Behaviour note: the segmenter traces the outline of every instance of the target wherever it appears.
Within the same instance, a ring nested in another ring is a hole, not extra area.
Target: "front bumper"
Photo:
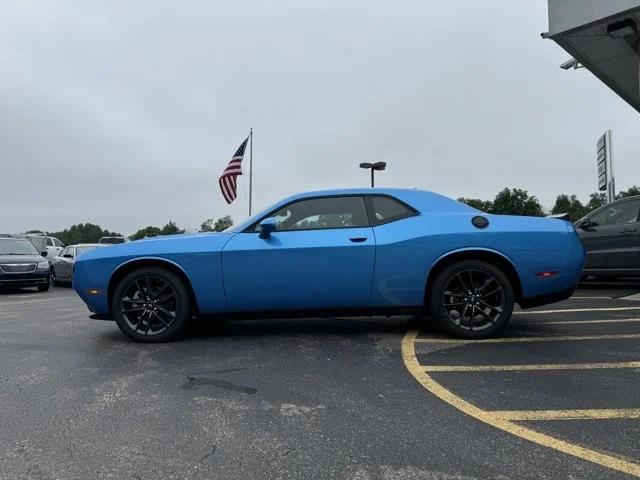
[[[4,274],[0,275],[0,287],[26,287],[44,285],[48,284],[50,280],[50,275],[48,271],[42,272],[27,273],[13,274]]]

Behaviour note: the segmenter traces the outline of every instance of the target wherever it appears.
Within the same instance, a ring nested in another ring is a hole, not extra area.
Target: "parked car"
[[[584,272],[585,276],[610,277],[633,275],[640,275],[640,223],[638,223],[640,210],[640,195],[617,200],[601,207],[575,222],[575,226],[587,252],[587,258]]]
[[[80,244],[68,246],[61,250],[60,254],[50,260],[51,282],[55,285],[62,283],[71,283],[72,279],[75,261],[77,257],[86,252],[107,245],[94,243],[87,243],[83,244]]]
[[[100,238],[99,241],[100,244],[116,244],[125,243],[125,238],[121,236],[106,236]]]
[[[47,250],[39,251],[29,239],[6,236],[0,236],[0,287],[36,287],[41,292],[49,290],[49,263],[45,257],[47,254]]]
[[[515,302],[526,308],[569,298],[579,281],[586,256],[572,223],[549,218],[489,215],[433,192],[405,189],[352,189],[305,193],[290,197],[225,232],[151,238],[87,252],[77,261],[72,285],[97,318],[113,318],[124,333],[138,342],[168,341],[179,335],[193,314],[208,314],[264,316],[317,316],[330,314],[419,313],[425,311],[452,335],[467,338],[485,338],[496,334],[508,323]]]
[[[55,237],[47,236],[46,239],[46,246],[48,254],[48,258],[52,258],[58,255],[62,250],[66,246],[59,239]]]

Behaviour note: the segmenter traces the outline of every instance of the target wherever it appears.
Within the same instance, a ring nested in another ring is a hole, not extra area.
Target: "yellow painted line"
[[[418,330],[412,330],[407,332],[402,341],[402,355],[405,366],[417,381],[430,392],[445,402],[464,413],[473,417],[487,424],[523,439],[590,462],[638,477],[640,477],[640,464],[633,461],[620,458],[565,441],[504,419],[491,412],[482,409],[466,401],[437,382],[422,369],[415,355],[414,343],[418,334]]]
[[[505,420],[517,421],[538,420],[542,421],[549,420],[584,420],[617,419],[633,419],[640,418],[640,408],[636,409],[586,409],[568,410],[510,411],[492,411],[491,413]]]
[[[560,313],[588,312],[599,311],[617,311],[636,310],[640,310],[640,306],[636,307],[615,307],[593,308],[560,309],[554,310],[525,310],[513,312],[513,315],[524,315],[522,314],[531,315],[539,314]]]
[[[636,323],[640,322],[640,318],[624,318],[620,319],[608,319],[586,320],[580,320],[554,321],[552,320],[546,321],[526,322],[525,325],[539,325],[562,324],[599,324],[622,323]]]
[[[505,371],[536,371],[559,370],[578,370],[607,369],[640,368],[640,361],[633,361],[629,362],[605,363],[555,364],[532,364],[510,365],[435,365],[422,367],[425,372],[482,372]]]
[[[537,337],[510,337],[479,339],[459,339],[437,338],[416,338],[415,342],[421,343],[440,344],[458,344],[511,343],[527,343],[557,341],[575,341],[598,340],[636,339],[640,338],[640,333],[632,334],[616,334],[594,335],[547,336]]]

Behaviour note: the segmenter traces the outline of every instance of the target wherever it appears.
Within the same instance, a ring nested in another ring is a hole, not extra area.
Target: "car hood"
[[[32,263],[36,263],[46,261],[46,259],[39,255],[0,255],[0,264],[9,264]]]
[[[155,237],[106,246],[88,251],[78,257],[78,261],[116,257],[133,257],[163,255],[174,253],[203,252],[210,252],[219,251],[235,233],[228,232],[214,233],[215,232],[193,234],[181,234]]]

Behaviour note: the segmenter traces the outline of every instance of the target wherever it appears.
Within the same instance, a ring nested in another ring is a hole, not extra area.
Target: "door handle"
[[[635,233],[636,231],[636,229],[634,228],[630,229],[625,229],[621,230],[621,233]]]
[[[367,237],[365,236],[361,237],[351,237],[349,240],[352,242],[358,243],[365,242],[367,239]]]

